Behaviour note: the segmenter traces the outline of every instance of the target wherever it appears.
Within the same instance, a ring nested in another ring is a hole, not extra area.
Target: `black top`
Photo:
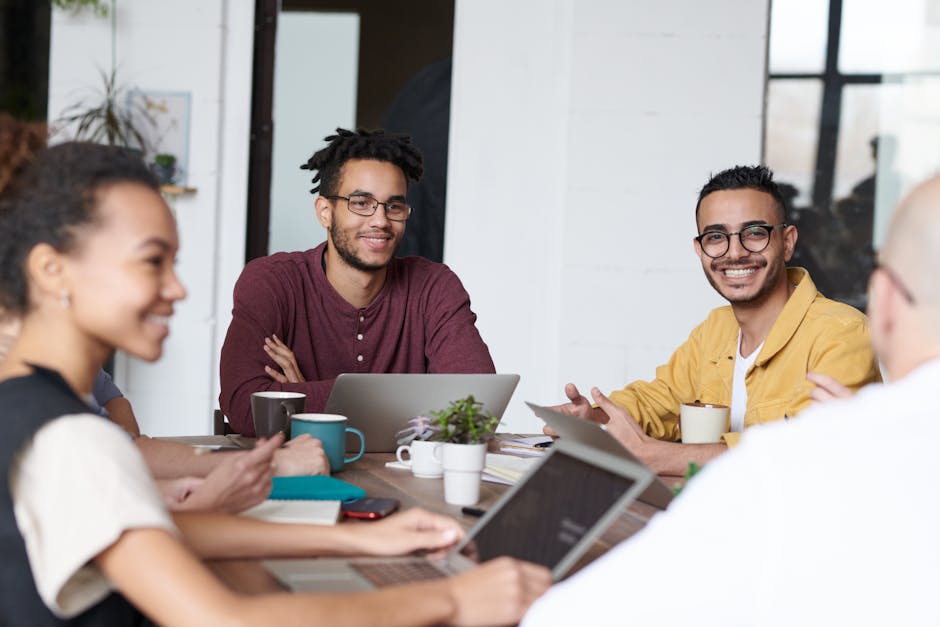
[[[57,372],[33,365],[34,374],[0,381],[0,413],[3,423],[4,437],[0,439],[0,467],[4,473],[0,484],[0,604],[0,625],[38,627],[67,625],[86,626],[131,626],[148,624],[139,612],[117,593],[113,593],[85,612],[71,619],[59,619],[47,608],[39,596],[30,568],[24,541],[17,527],[10,490],[10,474],[11,464],[16,454],[33,436],[46,423],[61,416],[80,413],[93,413],[87,404],[80,399]]]

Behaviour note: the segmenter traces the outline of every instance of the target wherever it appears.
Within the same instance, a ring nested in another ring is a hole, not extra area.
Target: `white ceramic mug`
[[[415,440],[409,445],[399,446],[396,452],[396,456],[399,462],[410,467],[413,475],[422,478],[442,478],[443,470],[439,454],[436,459],[433,452],[443,445],[439,442]],[[407,452],[408,458],[403,457]]]
[[[720,441],[722,435],[728,431],[730,408],[724,405],[695,403],[682,404],[680,411],[680,430],[682,443],[716,443]]]

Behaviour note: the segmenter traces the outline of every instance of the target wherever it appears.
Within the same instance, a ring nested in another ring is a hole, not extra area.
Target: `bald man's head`
[[[869,306],[873,344],[878,355],[892,378],[900,377],[926,361],[940,356],[940,176],[935,176],[915,188],[900,204],[893,215],[884,245],[879,252],[879,262],[886,270],[872,277]]]
[[[917,186],[901,203],[894,213],[884,245],[879,254],[879,259],[895,271],[915,298],[918,304],[940,310],[940,174]]]

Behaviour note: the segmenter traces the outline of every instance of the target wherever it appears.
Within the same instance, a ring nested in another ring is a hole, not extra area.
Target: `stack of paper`
[[[486,455],[485,466],[482,478],[486,481],[511,485],[517,482],[538,460],[530,458],[524,458],[512,455],[493,454],[491,453]]]
[[[243,512],[243,515],[273,522],[290,523],[300,523],[324,525],[331,525],[336,524],[340,516],[340,501],[314,500],[273,500],[269,499]]]

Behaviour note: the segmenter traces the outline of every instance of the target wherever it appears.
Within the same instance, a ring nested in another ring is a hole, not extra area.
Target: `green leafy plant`
[[[678,495],[692,477],[700,471],[703,467],[698,465],[694,462],[689,462],[687,470],[683,476],[683,480],[681,484],[674,486],[673,491],[674,495]]]
[[[176,158],[174,155],[165,153],[159,153],[154,156],[154,163],[160,167],[169,168],[174,167],[176,163]]]
[[[103,88],[87,100],[80,101],[68,107],[55,122],[55,132],[59,132],[65,128],[74,126],[73,139],[136,148],[148,152],[149,144],[143,131],[144,125],[153,126],[155,122],[152,115],[144,106],[130,104],[126,88],[117,82],[116,71],[108,73],[101,71]]]
[[[154,156],[151,168],[161,184],[172,184],[176,176],[176,159],[175,155],[164,153],[159,153]]]
[[[53,4],[58,8],[76,13],[83,11],[85,9],[91,9],[97,15],[103,17],[108,16],[108,7],[104,0],[53,0]]]
[[[436,441],[465,444],[475,444],[484,443],[492,439],[499,422],[499,418],[482,410],[483,404],[471,396],[451,402],[447,409],[431,412],[434,418],[433,424],[434,432],[428,439]]]

